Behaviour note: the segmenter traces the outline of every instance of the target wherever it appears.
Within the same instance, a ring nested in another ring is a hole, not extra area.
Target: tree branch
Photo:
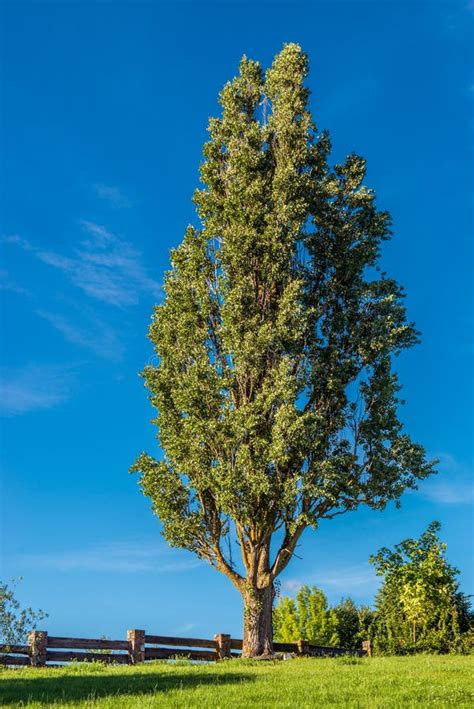
[[[291,534],[287,527],[284,539],[276,556],[273,564],[270,570],[270,575],[272,580],[278,576],[286,567],[290,560],[294,552],[297,543],[302,533],[307,526],[307,522],[302,522],[297,527],[295,531]]]

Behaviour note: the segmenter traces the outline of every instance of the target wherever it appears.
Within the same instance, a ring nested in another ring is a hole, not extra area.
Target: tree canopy
[[[221,117],[211,118],[201,171],[202,186],[194,195],[200,225],[188,227],[182,243],[171,252],[171,268],[165,277],[163,302],[155,307],[149,333],[158,361],[145,367],[143,374],[157,415],[154,421],[164,456],[159,460],[143,452],[133,469],[141,472],[141,484],[161,522],[168,543],[190,550],[227,575],[242,594],[245,603],[244,654],[271,652],[271,609],[274,579],[286,568],[304,529],[364,504],[379,510],[432,471],[421,445],[411,441],[398,418],[399,388],[392,358],[418,340],[417,330],[406,318],[402,288],[379,268],[381,246],[390,236],[390,215],[376,206],[374,191],[365,185],[365,161],[353,153],[339,164],[331,165],[329,133],[318,130],[309,111],[308,58],[297,44],[286,44],[265,73],[259,63],[243,57],[238,74],[220,93]],[[234,537],[240,546],[241,562],[231,554]]]
[[[273,617],[275,640],[281,642],[295,642],[299,640],[305,640],[316,645],[327,646],[337,646],[341,643],[338,631],[339,624],[337,614],[333,609],[329,609],[326,597],[323,591],[314,586],[310,588],[306,585],[301,587],[296,596],[296,600],[286,597],[282,597],[273,612]]]
[[[377,574],[383,577],[383,583],[376,600],[376,642],[380,650],[390,652],[410,652],[418,650],[451,650],[459,643],[461,634],[469,630],[471,623],[470,605],[468,599],[460,592],[457,577],[460,572],[445,559],[446,546],[437,536],[441,525],[436,521],[431,523],[418,540],[408,538],[396,545],[394,551],[384,547],[370,560],[375,566]]]

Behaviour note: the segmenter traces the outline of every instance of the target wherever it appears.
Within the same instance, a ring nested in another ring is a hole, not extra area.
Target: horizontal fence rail
[[[135,629],[127,631],[127,640],[93,639],[50,636],[45,631],[35,631],[28,636],[28,645],[0,645],[0,664],[11,666],[30,666],[41,667],[52,663],[59,664],[82,661],[86,662],[97,661],[113,664],[137,664],[148,661],[184,658],[194,661],[215,661],[241,657],[243,641],[222,633],[217,635],[212,639],[175,637],[171,636],[149,635],[142,630]],[[364,641],[360,650],[315,645],[303,640],[293,643],[274,643],[274,652],[298,656],[321,657],[331,657],[348,654],[361,656],[371,654],[370,641]]]
[[[22,666],[30,666],[30,649],[29,645],[0,645],[0,662],[5,665]]]
[[[160,645],[165,645],[189,647],[210,648],[216,650],[218,646],[217,640],[213,640],[198,638],[183,638],[168,636],[145,635],[145,641],[147,644]]]
[[[47,646],[53,648],[76,648],[92,650],[98,649],[103,650],[123,650],[128,652],[129,648],[129,642],[125,640],[93,639],[84,639],[64,637],[54,637],[49,637]]]

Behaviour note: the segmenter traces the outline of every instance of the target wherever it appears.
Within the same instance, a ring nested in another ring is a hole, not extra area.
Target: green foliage
[[[474,619],[469,598],[459,591],[457,576],[459,572],[447,562],[445,556],[446,546],[437,536],[440,526],[438,522],[432,522],[419,540],[407,539],[396,545],[395,551],[384,548],[370,559],[384,580],[377,596],[375,610],[363,605],[358,607],[349,596],[329,610],[324,594],[316,588],[303,587],[295,600],[282,596],[274,612],[275,638],[283,642],[293,642],[299,639],[309,639],[318,644],[331,644],[350,649],[359,649],[363,640],[372,640],[374,654],[411,654],[417,652],[449,652],[467,654],[474,653]],[[327,639],[330,626],[334,633],[331,640],[325,643],[322,638]],[[313,625],[310,619],[317,619]]]
[[[457,578],[459,572],[446,561],[445,554],[446,546],[437,536],[440,526],[439,522],[432,522],[418,540],[407,539],[396,545],[394,552],[384,547],[371,559],[378,575],[383,576],[383,583],[376,600],[376,615],[374,627],[374,643],[377,651],[392,653],[409,653],[421,651],[445,652],[459,650],[466,651],[469,644],[468,638],[472,622],[469,600],[459,592]]]
[[[367,606],[363,605],[358,608],[359,628],[358,636],[357,640],[361,642],[365,640],[373,640],[373,630],[375,622],[375,611]]]
[[[9,645],[16,645],[25,644],[27,639],[28,633],[37,628],[37,624],[42,620],[49,615],[41,610],[35,612],[30,608],[22,609],[19,602],[15,596],[15,591],[16,583],[12,582],[11,586],[0,582],[0,644]]]
[[[339,604],[333,609],[337,619],[338,627],[338,634],[341,647],[348,648],[356,648],[361,646],[358,640],[359,632],[359,613],[356,605],[351,598],[346,598],[341,600]]]
[[[294,642],[300,639],[305,639],[315,644],[337,646],[349,649],[360,649],[362,641],[371,638],[374,611],[363,605],[358,608],[351,598],[344,598],[336,606],[329,608],[326,598],[323,592],[315,587],[309,588],[304,585],[297,595],[295,600],[282,596],[273,612],[273,619],[275,639],[280,642]]]
[[[352,153],[340,165],[329,164],[330,144],[328,133],[318,132],[308,108],[308,59],[297,44],[286,44],[265,73],[259,63],[243,57],[238,74],[220,93],[221,117],[211,118],[201,171],[202,188],[194,194],[200,225],[188,227],[182,242],[173,252],[164,285],[165,298],[155,309],[149,333],[158,360],[143,371],[164,456],[160,462],[143,453],[131,470],[141,472],[141,484],[163,526],[163,533],[169,543],[192,551],[229,576],[243,594],[270,586],[289,561],[304,529],[364,504],[379,510],[433,471],[421,446],[410,441],[397,416],[399,387],[391,358],[417,341],[417,331],[406,319],[402,287],[379,270],[380,245],[390,237],[390,215],[376,207],[374,191],[365,185],[365,160]],[[240,544],[242,563],[238,568],[223,544],[231,534]],[[273,559],[269,554],[273,533],[282,528],[282,542]]]
[[[281,597],[277,605],[273,611],[273,619],[274,639],[279,642],[295,642],[303,638],[298,610],[294,600],[287,597]]]
[[[304,586],[297,592],[296,601],[285,597],[281,598],[273,612],[274,632],[275,640],[281,642],[294,642],[298,640],[306,640],[316,645],[329,646],[338,646],[340,642],[338,631],[338,619],[334,610],[328,609],[327,599],[322,591],[314,586],[311,588]]]
[[[360,649],[362,641],[370,638],[370,628],[373,622],[374,612],[368,607],[363,605],[358,608],[350,596],[341,600],[333,609],[337,618],[338,626],[338,634],[340,642],[340,646],[349,649]]]

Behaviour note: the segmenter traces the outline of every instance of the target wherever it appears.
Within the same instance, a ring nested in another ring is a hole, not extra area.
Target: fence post
[[[129,645],[129,660],[130,664],[137,664],[145,661],[145,630],[132,629],[127,631],[127,638]]]
[[[370,658],[372,655],[372,647],[370,639],[362,641],[362,651],[364,651]]]
[[[214,636],[217,646],[216,650],[219,661],[226,658],[231,658],[231,649],[230,642],[231,638],[230,634],[218,634]]]
[[[309,655],[310,651],[309,642],[305,640],[300,640],[296,642],[297,646],[297,651],[299,655]]]
[[[47,632],[43,631],[33,631],[28,636],[28,644],[30,651],[30,661],[32,666],[39,667],[45,666],[47,654]]]

